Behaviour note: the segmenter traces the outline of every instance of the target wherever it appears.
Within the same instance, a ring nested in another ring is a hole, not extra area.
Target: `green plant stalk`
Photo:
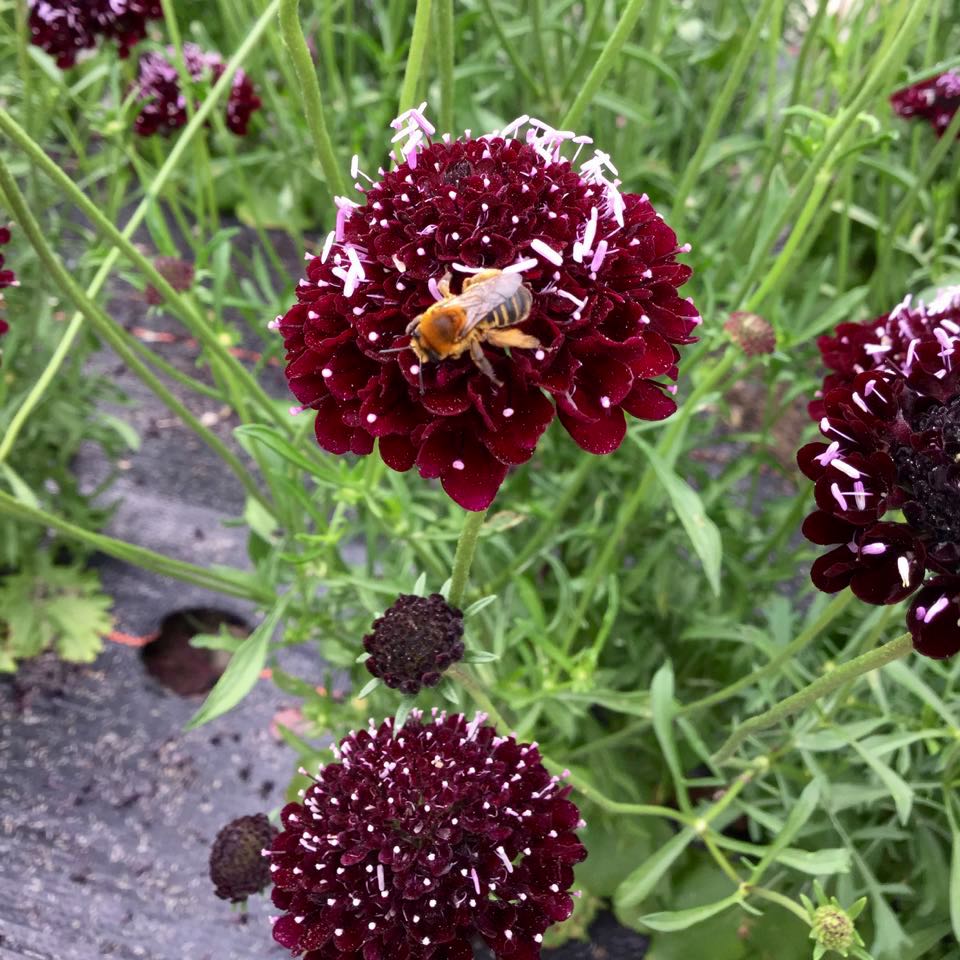
[[[4,491],[0,491],[0,513],[18,520],[26,520],[57,531],[67,537],[83,543],[107,555],[158,574],[225,594],[265,603],[274,603],[275,597],[271,589],[257,586],[252,576],[248,588],[233,579],[202,567],[114,538],[87,530],[47,511],[29,506]]]
[[[580,82],[586,69],[590,62],[593,48],[599,40],[599,32],[602,21],[605,6],[602,2],[594,3],[590,20],[583,31],[581,46],[567,73],[566,80],[562,83],[560,95],[562,101],[566,99],[575,85]],[[649,102],[638,95],[637,102],[644,103]],[[655,0],[654,9],[655,15],[656,7],[660,0]],[[650,71],[642,76],[650,78]]]
[[[674,196],[672,220],[675,229],[682,223],[689,194],[698,176],[704,159],[715,141],[721,125],[728,115],[732,103],[744,74],[756,50],[760,36],[776,0],[765,0],[754,17],[748,32],[730,69],[723,87],[714,101],[710,114],[700,136],[696,150],[685,168]]]
[[[440,99],[439,130],[453,134],[455,118],[455,80],[454,71],[455,59],[454,6],[453,0],[437,0],[436,13],[436,33],[440,79]]]
[[[182,40],[173,0],[161,0],[164,24],[175,52],[174,59],[184,97],[188,120],[193,116],[196,108],[190,93],[194,82],[186,64]],[[219,228],[219,220],[209,152],[204,138],[197,138],[192,145],[202,181],[203,189],[198,189],[197,193],[200,209],[200,222],[203,223],[203,194],[206,190],[206,204],[208,208],[211,232],[216,232]]]
[[[943,135],[932,148],[926,161],[893,214],[890,227],[883,235],[881,252],[875,276],[882,278],[889,275],[889,266],[895,239],[901,236],[917,196],[921,190],[933,177],[946,155],[955,144],[960,128],[960,109],[954,115]]]
[[[154,286],[174,312],[181,318],[189,330],[211,354],[222,362],[242,385],[245,395],[259,406],[263,412],[288,434],[292,433],[292,426],[256,379],[228,349],[211,329],[199,309],[186,297],[177,292],[129,238],[115,226],[57,164],[4,110],[0,107],[0,131],[7,135],[30,160],[33,167],[45,173],[61,191],[90,221],[100,236],[114,245],[114,249],[123,254],[150,284]],[[8,434],[0,443],[0,463],[4,460],[19,429],[12,421]],[[25,402],[14,421],[34,406]],[[68,328],[63,341],[74,339]],[[59,365],[59,361],[53,369],[54,374]]]
[[[863,654],[832,670],[793,695],[779,702],[770,709],[739,724],[713,757],[713,762],[718,765],[727,762],[736,750],[749,736],[776,724],[790,716],[809,707],[847,683],[887,664],[908,655],[913,649],[912,634],[906,632],[894,640],[880,647]]]
[[[344,95],[344,85],[337,65],[333,18],[335,4],[330,0],[321,4],[321,43],[322,57],[327,77],[327,84],[334,98],[338,99]]]
[[[121,234],[126,240],[132,236],[157,198],[191,142],[203,126],[218,100],[231,84],[235,72],[259,40],[276,13],[280,0],[271,0],[267,8],[253,26],[246,40],[227,63],[223,73],[195,114],[186,126],[154,179],[145,190],[144,195]],[[76,312],[73,317],[41,378],[48,387],[69,354],[73,342],[82,328],[82,313]],[[9,449],[32,411],[42,399],[43,391],[31,390],[10,425],[4,438],[4,446]],[[86,296],[93,300],[101,289],[119,256],[119,251],[116,247],[107,254],[86,291]]]
[[[679,708],[677,716],[686,716],[727,701],[742,690],[753,686],[766,677],[774,673],[785,663],[790,661],[820,635],[825,628],[844,611],[853,599],[853,594],[847,590],[834,597],[819,617],[762,667],[714,693]]]
[[[249,495],[266,506],[268,506],[250,473],[223,441],[201,423],[138,357],[128,344],[129,335],[116,326],[103,310],[88,297],[53,253],[4,161],[0,157],[0,191],[21,228],[30,241],[52,280],[137,376],[179,417],[214,451],[235,474]]]
[[[775,891],[745,883],[742,891],[748,896],[757,896],[772,903],[776,903],[796,916],[809,927],[810,919],[805,910],[798,904],[789,898]]]
[[[487,510],[481,511],[467,511],[457,544],[452,569],[448,601],[451,606],[459,608],[463,601],[480,531],[487,514]]]
[[[446,676],[463,686],[477,705],[501,732],[508,732],[511,728],[493,703],[490,697],[468,666],[459,662],[448,668]]]
[[[346,184],[336,160],[333,145],[327,129],[323,101],[316,73],[299,19],[299,0],[277,0],[273,6],[279,5],[279,15],[282,34],[295,68],[301,87],[305,114],[314,144],[314,148],[329,189],[336,195],[346,194]]]
[[[552,111],[554,104],[554,90],[551,66],[545,44],[545,30],[542,0],[528,0],[528,5],[530,12],[532,43],[539,69],[543,91],[548,105]]]
[[[751,268],[746,273],[732,302],[743,303],[746,297],[746,292],[767,269],[766,251],[773,245],[784,229],[799,213],[802,220],[809,221],[810,217],[805,208],[816,207],[816,198],[813,194],[814,185],[824,172],[829,171],[829,164],[838,148],[850,133],[856,117],[872,96],[889,69],[906,50],[913,37],[914,31],[929,6],[929,0],[913,0],[899,3],[899,9],[908,9],[899,31],[893,32],[887,44],[872,58],[873,68],[847,106],[838,115],[818,152],[793,190],[791,198],[754,251]]]
[[[486,14],[487,23],[493,30],[497,36],[501,47],[506,54],[512,65],[533,95],[538,98],[542,96],[540,86],[534,78],[526,64],[518,54],[512,42],[505,32],[500,19],[493,7],[492,0],[481,0],[483,8]]]
[[[34,119],[33,98],[34,86],[32,82],[30,56],[28,48],[29,42],[29,22],[27,4],[29,0],[14,0],[15,25],[17,49],[17,59],[19,79],[22,85],[24,98],[24,117],[29,129]]]
[[[402,113],[416,105],[417,92],[420,84],[430,30],[431,8],[431,0],[416,0],[416,6],[413,29],[399,101],[398,113]]]
[[[642,10],[645,0],[629,0],[628,4],[575,99],[560,122],[560,127],[564,129],[572,129],[578,124],[583,114],[609,73],[618,64],[620,52],[630,36]]]

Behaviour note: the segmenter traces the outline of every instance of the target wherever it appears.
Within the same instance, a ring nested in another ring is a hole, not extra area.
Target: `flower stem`
[[[509,730],[510,726],[498,711],[486,691],[467,666],[463,664],[454,664],[445,672],[448,677],[463,686],[480,709],[485,712],[496,727],[505,732]]]
[[[575,99],[560,123],[561,129],[570,129],[577,124],[599,88],[609,73],[619,61],[619,55],[624,45],[630,37],[644,4],[644,0],[629,0],[627,5],[617,24]]]
[[[439,127],[441,131],[453,133],[455,118],[455,81],[454,72],[455,58],[454,17],[453,0],[438,0],[436,10],[436,21],[438,56],[440,76],[440,102]]]
[[[781,721],[795,713],[801,711],[839,688],[849,681],[908,655],[913,649],[912,634],[906,632],[894,640],[880,647],[863,654],[832,670],[793,695],[779,702],[768,710],[745,721],[737,726],[713,758],[713,762],[718,765],[728,761],[736,750],[748,737]]]
[[[451,575],[450,588],[448,594],[448,603],[454,607],[460,607],[466,588],[480,530],[486,517],[487,510],[477,512],[469,511],[466,515],[456,548]]]
[[[228,595],[273,604],[276,596],[271,588],[261,585],[254,575],[241,571],[222,567],[217,570],[212,570],[177,559],[125,541],[87,530],[56,515],[24,503],[4,491],[0,491],[0,514],[32,522],[57,531],[67,537],[85,544],[107,555],[155,573]]]
[[[346,185],[336,160],[333,146],[326,125],[323,101],[316,73],[299,19],[299,0],[278,0],[281,31],[295,68],[302,90],[305,113],[317,156],[329,189],[335,194],[345,194]]]
[[[218,338],[196,306],[177,292],[130,239],[126,231],[121,232],[116,227],[57,164],[4,110],[0,107],[0,131],[7,135],[29,159],[32,167],[45,173],[61,191],[90,221],[101,237],[109,242],[132,263],[180,317],[191,332],[216,359],[220,361],[241,384],[246,397],[256,402],[262,412],[288,435],[292,433],[291,424],[254,377]],[[19,429],[12,426],[0,443],[0,463],[4,459]],[[75,335],[71,325],[57,349],[68,350]],[[29,413],[35,404],[24,402],[15,419]],[[61,358],[50,370],[51,377],[60,366]],[[45,380],[49,371],[45,370],[41,378]],[[83,318],[78,312],[73,321]]]
[[[751,687],[764,678],[777,671],[782,665],[804,649],[849,605],[854,595],[849,591],[844,591],[831,601],[819,617],[762,667],[714,693],[681,707],[678,711],[678,715],[682,716],[691,714],[726,701],[744,689]]]
[[[733,99],[740,87],[740,83],[758,44],[761,30],[766,26],[775,0],[764,0],[763,4],[754,16],[749,30],[741,45],[736,59],[729,71],[723,87],[713,102],[711,112],[698,139],[697,149],[685,168],[674,197],[672,222],[676,228],[682,223],[686,203],[708,151],[712,148],[721,125],[728,116]]]
[[[87,295],[52,251],[6,165],[0,157],[0,192],[24,233],[28,238],[51,279],[124,362],[157,396],[165,405],[200,437],[224,462],[235,474],[249,496],[270,508],[250,473],[235,454],[218,436],[202,424],[144,363],[131,348],[128,342],[130,335],[124,331]]]
[[[486,16],[486,25],[492,28],[497,37],[498,43],[510,61],[518,76],[526,83],[535,98],[541,95],[539,84],[534,78],[527,65],[519,55],[514,45],[504,30],[500,15],[494,10],[491,0],[481,0]]]
[[[431,11],[431,0],[417,0],[413,28],[404,77],[399,102],[399,112],[401,113],[414,106],[421,77],[429,34]]]
[[[231,84],[236,71],[259,41],[275,14],[281,0],[272,0],[254,25],[246,39],[226,64],[223,73],[180,135],[153,181],[145,188],[144,196],[121,233],[127,240],[133,235],[153,205],[195,136],[201,131],[215,105]],[[69,354],[73,341],[82,327],[83,312],[78,311],[74,315],[59,345],[42,376],[45,386],[51,381]],[[30,414],[43,397],[43,390],[31,390],[7,429],[3,442],[4,450],[9,450]],[[94,299],[103,286],[119,256],[119,249],[115,248],[107,253],[86,292],[87,298]]]

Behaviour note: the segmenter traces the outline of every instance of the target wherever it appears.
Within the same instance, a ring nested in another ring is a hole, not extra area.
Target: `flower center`
[[[960,543],[960,419],[960,396],[946,404],[929,408],[917,417],[912,425],[916,433],[927,434],[927,446],[919,451],[901,446],[894,454],[899,484],[909,493],[910,501],[904,505],[904,514],[909,523],[929,541],[939,543]]]

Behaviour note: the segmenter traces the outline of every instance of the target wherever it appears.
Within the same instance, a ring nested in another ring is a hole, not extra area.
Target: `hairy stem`
[[[467,584],[480,530],[486,517],[487,510],[476,512],[470,511],[466,514],[457,545],[453,563],[448,600],[449,604],[454,607],[461,607]]]

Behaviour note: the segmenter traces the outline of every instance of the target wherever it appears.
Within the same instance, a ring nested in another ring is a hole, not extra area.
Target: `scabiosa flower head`
[[[960,367],[953,356],[960,339],[960,326],[941,318],[931,334],[909,323],[889,346],[883,366],[854,374],[852,381],[828,390],[822,400],[823,412],[820,427],[826,441],[806,445],[797,456],[802,471],[815,482],[816,511],[806,518],[802,531],[812,542],[834,548],[814,562],[811,574],[815,586],[830,593],[850,586],[855,595],[871,604],[897,603],[919,590],[907,618],[917,652],[940,659],[960,652],[960,425]],[[903,520],[887,518],[893,510],[902,512]],[[956,301],[953,292],[940,304]]]
[[[187,95],[181,90],[180,75],[175,64],[176,51],[169,47],[165,56],[157,51],[146,54],[140,58],[137,99],[144,104],[135,122],[135,131],[143,137],[159,133],[166,136],[187,124]],[[246,135],[251,115],[262,105],[247,74],[238,69],[234,76],[225,114],[226,125],[235,135]],[[184,59],[187,70],[194,82],[207,81],[212,86],[223,73],[225,65],[219,53],[203,51],[197,44],[188,43],[183,46]]]
[[[195,269],[192,263],[176,257],[161,256],[154,259],[153,264],[155,268],[176,292],[185,292],[191,288],[195,274]],[[147,303],[154,306],[162,304],[163,298],[157,289],[152,285],[148,285],[145,290],[144,296]]]
[[[74,65],[81,50],[92,49],[100,36],[117,42],[121,58],[128,56],[130,49],[146,36],[147,20],[162,18],[161,0],[29,0],[29,25],[32,43],[54,57],[61,68],[68,68]]]
[[[675,258],[686,251],[644,195],[621,194],[610,157],[599,151],[583,162],[580,152],[590,141],[524,116],[490,135],[435,139],[422,105],[398,118],[392,168],[373,180],[352,166],[364,203],[339,197],[336,225],[297,287],[297,303],[274,323],[285,339],[289,385],[303,407],[315,411],[317,440],[333,453],[370,454],[376,439],[382,460],[399,472],[416,466],[422,477],[439,478],[445,491],[464,508],[481,511],[491,503],[510,466],[527,462],[554,416],[583,449],[601,455],[617,449],[626,431],[624,413],[647,420],[662,420],[675,410],[672,389],[657,378],[677,378],[678,345],[690,343],[700,318],[692,303],[677,294],[692,272]],[[515,275],[513,309],[500,312],[496,330],[486,314],[474,350],[455,356],[410,348],[419,317],[448,292],[455,297],[483,270]],[[491,342],[505,332],[513,341],[509,349]]]
[[[414,710],[403,728],[394,732],[392,719],[346,737],[333,752],[338,761],[322,769],[300,804],[288,804],[280,814],[284,829],[272,844],[273,902],[285,913],[274,923],[273,938],[307,960],[471,960],[473,938],[481,936],[498,958],[537,959],[545,929],[572,914],[573,866],[587,855],[574,831],[583,824],[566,788],[543,767],[536,744],[519,744],[513,736],[499,736],[480,713],[474,719],[435,713],[430,721]]]
[[[728,334],[733,342],[741,349],[746,356],[751,357],[773,353],[776,348],[776,334],[770,323],[759,315],[747,312],[733,312],[724,325],[724,329]]]
[[[900,117],[907,118],[920,117],[930,122],[939,137],[943,135],[960,106],[960,73],[950,70],[938,76],[904,88],[893,94],[890,98],[893,109]]]
[[[261,813],[235,819],[223,827],[218,833],[211,850],[209,865],[210,876],[219,898],[239,902],[265,889],[271,881],[269,865],[264,855],[265,848],[269,847],[278,831],[270,824],[266,816]]]
[[[435,686],[440,680],[442,673],[452,664],[463,658],[463,612],[450,606],[439,593],[426,597],[402,594],[383,616],[374,621],[371,633],[364,637],[363,646],[370,656],[365,663],[369,672],[390,687],[411,695],[415,694],[423,687]]]

